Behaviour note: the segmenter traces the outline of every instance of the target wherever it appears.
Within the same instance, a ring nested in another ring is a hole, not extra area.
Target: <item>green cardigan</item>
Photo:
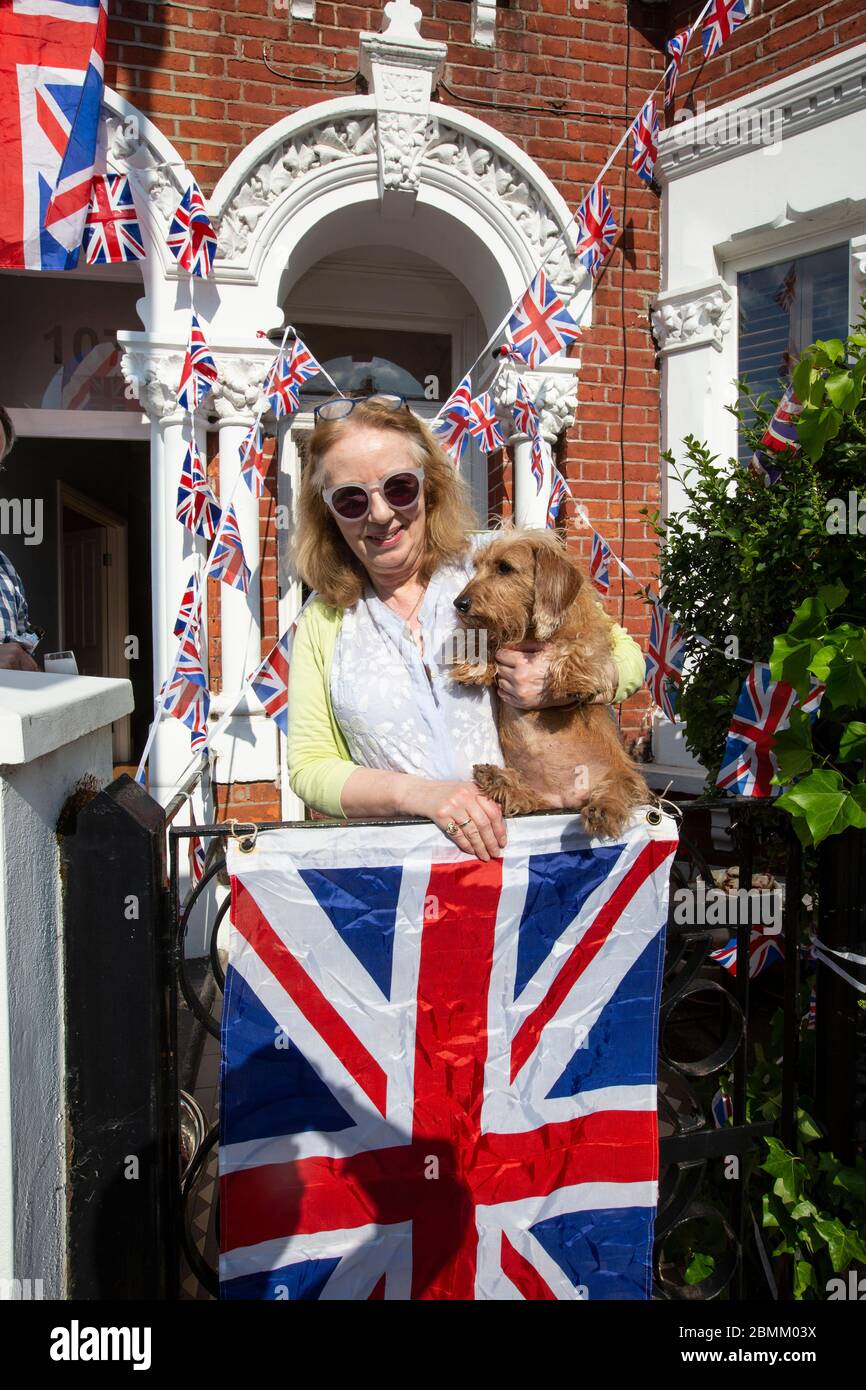
[[[296,795],[309,806],[330,816],[342,816],[341,794],[343,786],[355,767],[332,708],[330,689],[331,663],[344,612],[317,598],[308,606],[299,620],[291,652],[290,693],[288,704],[288,760],[290,784]],[[611,635],[612,657],[619,671],[619,684],[613,700],[618,703],[633,694],[644,681],[645,664],[640,647],[621,626],[614,624]]]

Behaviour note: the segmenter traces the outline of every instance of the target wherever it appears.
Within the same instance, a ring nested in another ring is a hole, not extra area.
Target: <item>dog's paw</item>
[[[494,663],[476,664],[465,662],[456,662],[448,667],[449,677],[458,683],[476,686],[489,687],[494,683],[496,671]]]
[[[473,779],[481,792],[499,804],[504,804],[507,793],[506,781],[503,775],[503,769],[490,764],[476,764],[473,768]]]
[[[603,802],[590,800],[581,810],[581,818],[586,831],[594,837],[615,839],[620,836],[626,819],[619,810],[614,810]]]

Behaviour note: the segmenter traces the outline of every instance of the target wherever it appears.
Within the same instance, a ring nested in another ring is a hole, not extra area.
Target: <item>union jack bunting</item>
[[[530,452],[530,464],[532,475],[536,482],[536,495],[540,494],[544,480],[544,443],[539,430],[532,436]]]
[[[608,595],[610,588],[610,561],[612,557],[612,552],[606,541],[597,532],[593,530],[590,567],[590,576],[595,586],[603,595]]]
[[[191,888],[195,888],[204,876],[206,857],[206,849],[200,837],[196,836],[190,838],[188,856]]]
[[[576,218],[577,234],[576,257],[593,276],[597,275],[614,244],[618,231],[610,206],[609,199],[601,184],[597,183],[586,196],[579,207]]]
[[[653,830],[641,811],[617,840],[589,839],[574,815],[512,819],[503,856],[486,863],[467,859],[430,824],[275,830],[249,856],[228,850],[231,897],[229,953],[222,1025],[220,1172],[221,1297],[229,1300],[648,1300],[652,1289],[651,1255],[658,1180],[656,1046],[669,872],[678,839],[670,817]]]
[[[92,183],[91,200],[84,229],[84,250],[87,264],[127,262],[143,258],[146,254],[128,176],[117,175],[95,175]]]
[[[786,682],[772,680],[769,663],[756,663],[751,669],[742,687],[728,733],[721,768],[716,782],[719,790],[751,797],[776,797],[784,790],[770,781],[779,769],[773,751],[776,734],[789,727],[791,711],[799,702],[796,691]],[[808,697],[802,704],[803,711],[813,717],[817,713],[825,687],[813,679]]]
[[[511,316],[506,330],[512,352],[534,368],[563,349],[580,334],[579,328],[548,280],[541,268]]]
[[[183,595],[173,631],[175,637],[180,638],[184,636],[188,629],[197,633],[201,626],[202,601],[198,585],[197,576],[192,574]]]
[[[671,105],[674,99],[679,74],[681,70],[686,49],[693,31],[689,28],[672,37],[666,44],[666,51],[671,60],[665,72],[665,106]]]
[[[321,366],[299,338],[295,338],[290,353],[280,352],[268,372],[263,389],[277,420],[289,415],[298,409],[301,389],[304,383],[321,371]]]
[[[701,31],[701,39],[705,57],[712,57],[743,22],[750,16],[745,0],[712,0],[711,7],[704,20]]]
[[[512,406],[513,419],[517,430],[531,438],[535,438],[539,428],[539,417],[537,408],[527,393],[522,381],[518,378],[516,388],[515,400]]]
[[[239,450],[241,475],[253,495],[258,498],[262,496],[264,491],[264,480],[269,462],[264,458],[264,438],[261,424],[257,421],[250,429],[242,442]]]
[[[253,690],[261,702],[267,714],[272,718],[285,736],[288,731],[288,685],[290,656],[296,625],[296,623],[282,636],[266,658],[249,679]]]
[[[104,4],[97,0],[8,0],[2,7],[3,42],[0,49],[0,126],[3,132],[3,194],[0,198],[0,267],[35,269],[72,269],[78,258],[96,156],[107,20]]]
[[[658,151],[659,119],[657,105],[654,98],[650,98],[643,106],[635,122],[633,129],[633,145],[632,168],[640,179],[648,184],[652,182],[654,166]]]
[[[504,447],[504,439],[500,431],[496,416],[494,402],[488,391],[470,401],[467,427],[469,431],[478,441],[484,452],[490,453]]]
[[[182,368],[181,380],[178,390],[177,403],[182,409],[192,413],[211,391],[218,378],[216,366],[197,316],[192,313],[189,344]]]
[[[655,702],[670,720],[674,721],[678,686],[682,679],[682,667],[685,655],[684,638],[679,627],[660,602],[654,600],[651,605],[651,631],[645,660],[646,670],[646,681]]]
[[[196,277],[207,278],[210,274],[217,247],[217,237],[207,212],[202,194],[196,181],[192,178],[173,217],[169,230],[167,241],[168,248],[181,267]]]
[[[250,571],[246,563],[234,505],[231,504],[223,519],[222,526],[217,536],[214,549],[210,558],[209,576],[246,593],[249,585]]]
[[[560,511],[565,498],[572,496],[567,482],[555,466],[552,471],[552,482],[546,517],[546,527],[551,528],[555,526]]]
[[[182,469],[180,483],[178,489],[176,514],[178,521],[193,533],[207,540],[212,540],[219,523],[221,513],[207,478],[205,467],[194,439],[188,446]]]
[[[207,723],[210,699],[200,648],[200,627],[190,625],[181,642],[175,666],[167,684],[162,687],[165,692],[163,711],[180,720],[190,731],[190,750],[195,753],[204,751],[207,747]]]
[[[733,1113],[733,1104],[731,1098],[719,1088],[713,1097],[711,1104],[711,1111],[713,1122],[716,1128],[722,1128],[732,1121]]]
[[[800,446],[796,425],[797,419],[804,407],[795,394],[793,386],[789,386],[782,397],[760,441],[762,447],[778,452],[788,449],[798,450]]]
[[[463,379],[444,404],[431,424],[431,428],[445,452],[449,454],[455,463],[459,463],[468,443],[468,430],[470,418],[470,408],[472,399],[470,374],[466,373]]]
[[[779,932],[768,934],[766,930],[759,928],[752,928],[750,932],[749,955],[749,977],[753,978],[769,965],[784,960],[784,943]],[[717,963],[732,976],[737,977],[737,939],[735,935],[722,947],[710,953],[710,959]]]

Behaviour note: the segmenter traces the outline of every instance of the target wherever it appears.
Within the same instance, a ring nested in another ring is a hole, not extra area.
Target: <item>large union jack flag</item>
[[[755,663],[747,676],[740,693],[727,737],[722,764],[717,781],[719,790],[751,797],[776,797],[784,790],[780,785],[773,785],[771,780],[778,770],[773,748],[777,734],[789,727],[792,709],[800,702],[795,690],[784,681],[773,681],[768,663]],[[810,716],[816,715],[825,689],[824,685],[813,679],[808,697],[800,706]]]
[[[668,876],[677,833],[668,817],[654,830],[640,814],[618,840],[589,840],[575,816],[512,820],[504,857],[485,863],[465,857],[431,825],[280,830],[261,837],[252,856],[229,851],[232,898],[230,953],[224,1005],[221,1122],[221,1291],[224,1298],[316,1300],[551,1300],[648,1299],[657,1184],[656,1041]]]
[[[172,218],[167,239],[168,248],[181,267],[197,277],[204,278],[209,277],[217,248],[217,237],[207,212],[203,197],[196,181],[193,177]]]
[[[204,332],[196,314],[192,312],[189,343],[183,365],[177,398],[178,404],[182,409],[192,413],[211,391],[218,378],[217,368],[205,338]]]
[[[691,38],[692,30],[688,28],[670,39],[666,45],[667,54],[671,60],[665,72],[665,105],[670,106],[674,99],[678,77],[681,70],[686,49]]]
[[[706,57],[712,57],[735,31],[749,16],[746,0],[712,0],[711,7],[703,21],[701,32],[702,47]]]
[[[672,722],[675,718],[676,703],[679,684],[682,680],[682,668],[685,655],[684,637],[671,615],[659,601],[651,603],[651,628],[645,661],[646,681],[655,702]]]
[[[614,244],[618,231],[607,195],[600,183],[596,183],[581,203],[576,216],[577,242],[575,253],[578,259],[593,276],[597,275]]]
[[[448,453],[456,465],[461,459],[468,443],[469,435],[470,408],[472,399],[471,376],[467,373],[458,386],[451,394],[431,423],[431,430],[439,441],[444,451]]]
[[[647,183],[652,183],[654,165],[658,154],[659,120],[657,105],[654,98],[649,98],[641,109],[633,128],[633,144],[632,167],[640,179]]]
[[[543,269],[539,269],[535,278],[525,292],[510,319],[506,331],[513,355],[517,355],[534,368],[569,345],[580,333],[579,327],[548,280]]]
[[[68,269],[77,263],[96,156],[106,30],[106,8],[99,0],[3,0],[0,54],[0,126],[3,132],[3,158],[0,162],[0,265],[11,268]]]
[[[87,264],[127,262],[145,257],[145,250],[129,180],[125,175],[95,175],[91,190],[91,200],[84,230],[84,247]]]
[[[182,467],[180,483],[178,489],[176,514],[178,521],[193,533],[207,540],[212,539],[219,524],[221,512],[208,481],[204,464],[195,441],[189,443]]]
[[[291,649],[297,624],[292,624],[291,628],[281,637],[267,657],[249,678],[253,691],[261,702],[267,714],[273,719],[284,735],[288,733],[288,687]]]

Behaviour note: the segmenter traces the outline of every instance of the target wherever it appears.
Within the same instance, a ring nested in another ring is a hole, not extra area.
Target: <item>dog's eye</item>
[[[498,563],[498,572],[503,575],[513,573],[513,566],[506,561],[503,560]]]

